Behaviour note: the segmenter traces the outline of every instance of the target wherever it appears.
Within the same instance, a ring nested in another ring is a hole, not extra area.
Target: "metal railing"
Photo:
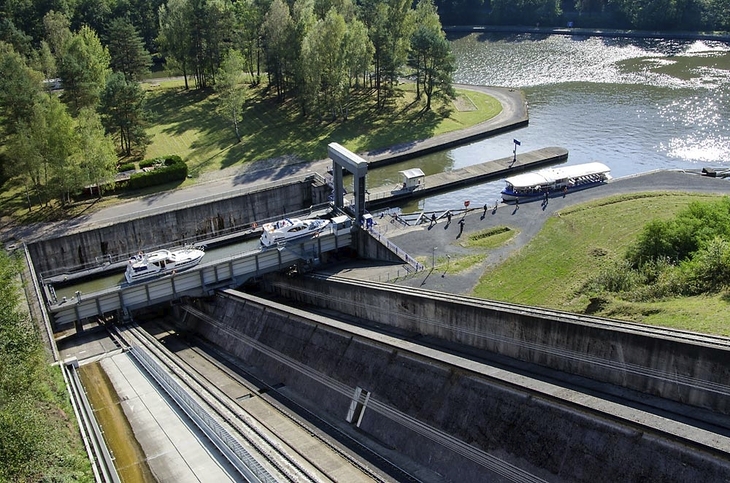
[[[386,236],[379,232],[375,228],[371,227],[365,230],[371,236],[402,260],[415,269],[415,271],[421,271],[425,269],[424,265],[419,262],[402,249],[389,240]]]

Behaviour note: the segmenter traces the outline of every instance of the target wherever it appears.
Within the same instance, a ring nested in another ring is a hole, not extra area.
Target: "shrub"
[[[583,292],[595,293],[599,293],[604,291],[617,293],[630,291],[640,284],[640,276],[638,272],[632,269],[628,261],[624,260],[617,260],[602,268],[597,275],[589,280],[583,287]]]
[[[118,173],[119,172],[123,172],[132,170],[136,170],[136,166],[135,163],[125,163],[121,165],[117,168]]]
[[[164,159],[164,167],[160,167],[148,172],[136,173],[131,176],[128,185],[128,189],[140,189],[168,183],[174,181],[184,180],[187,176],[188,172],[188,168],[185,162],[179,156],[175,155]]]

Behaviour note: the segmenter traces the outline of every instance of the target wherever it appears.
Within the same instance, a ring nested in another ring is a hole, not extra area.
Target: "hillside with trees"
[[[217,109],[230,123],[240,143],[239,123],[250,88],[280,104],[297,105],[303,123],[344,122],[350,118],[353,95],[370,98],[375,111],[389,108],[402,93],[398,87],[405,76],[416,82],[415,100],[428,112],[434,99],[454,97],[451,75],[456,67],[433,0],[420,0],[415,6],[405,0],[381,0],[364,2],[299,0],[292,1],[169,0],[165,2],[109,2],[102,1],[38,4],[0,3],[4,15],[0,29],[0,136],[5,147],[0,152],[3,177],[22,181],[28,209],[58,203],[66,206],[81,191],[93,191],[99,196],[114,188],[117,165],[142,158],[149,143],[145,90],[139,82],[149,75],[154,56],[169,72],[183,75],[185,88],[216,96]]]

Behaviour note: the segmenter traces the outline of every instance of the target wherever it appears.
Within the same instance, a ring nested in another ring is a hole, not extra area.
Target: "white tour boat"
[[[318,234],[328,226],[330,220],[316,219],[306,219],[302,220],[294,218],[285,218],[285,219],[265,224],[261,227],[263,232],[260,239],[261,243],[264,247],[268,247],[302,237]]]
[[[602,184],[611,179],[609,167],[598,162],[550,168],[517,175],[505,179],[506,186],[501,193],[505,202],[530,199],[575,191]]]
[[[204,255],[204,251],[200,249],[192,247],[185,247],[171,250],[164,249],[158,250],[148,253],[141,252],[130,259],[126,269],[125,276],[126,280],[130,283],[153,278],[166,274],[181,271],[192,267],[198,264]]]

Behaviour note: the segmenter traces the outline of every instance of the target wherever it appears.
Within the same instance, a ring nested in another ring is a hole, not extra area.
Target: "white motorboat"
[[[543,169],[514,176],[505,179],[506,186],[501,193],[504,201],[526,200],[558,194],[562,194],[587,188],[605,183],[611,179],[610,168],[599,162]]]
[[[198,264],[204,255],[204,251],[200,249],[192,247],[185,247],[170,250],[164,249],[158,250],[148,253],[141,252],[130,259],[126,269],[125,276],[127,282],[131,283],[143,280],[146,280],[170,273],[177,272],[190,268]]]
[[[318,235],[329,225],[330,221],[321,219],[306,219],[302,220],[294,218],[287,218],[274,222],[264,224],[262,227],[263,232],[260,239],[261,243],[264,247],[269,247],[299,238]]]

